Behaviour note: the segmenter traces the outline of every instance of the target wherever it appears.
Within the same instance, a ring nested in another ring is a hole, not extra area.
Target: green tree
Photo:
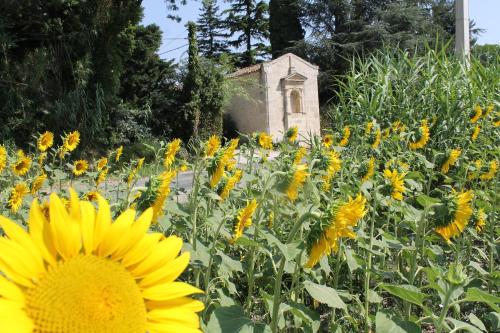
[[[188,37],[189,41],[188,58],[187,73],[183,83],[184,107],[183,105],[184,115],[184,119],[186,122],[186,130],[183,134],[184,139],[188,139],[191,137],[197,138],[199,134],[201,100],[200,98],[202,87],[202,82],[200,62],[200,58],[198,53],[198,49],[196,35],[196,24],[191,21],[188,24]]]
[[[230,32],[231,36],[236,38],[229,41],[229,45],[237,49],[243,48],[243,52],[237,55],[237,63],[241,66],[248,66],[256,63],[258,57],[262,57],[268,55],[269,51],[269,47],[265,44],[269,37],[269,30],[268,7],[267,3],[263,1],[249,0],[229,0],[230,8],[225,11],[227,15],[226,22],[226,27]]]
[[[216,0],[203,0],[199,17],[197,21],[198,41],[199,51],[204,57],[213,58],[218,58],[220,55],[229,51],[226,39],[229,35],[224,30],[224,23],[222,19],[222,15],[217,4]]]
[[[296,42],[304,39],[304,32],[300,20],[300,12],[298,0],[270,0],[269,5],[269,24],[270,40],[272,57],[276,58],[288,51],[291,51],[298,55],[302,55],[300,48],[293,48]]]

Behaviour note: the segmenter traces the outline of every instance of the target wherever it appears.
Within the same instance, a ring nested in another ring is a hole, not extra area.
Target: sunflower
[[[141,170],[144,163],[145,158],[141,158],[137,160],[137,162],[136,166],[132,170],[128,176],[127,182],[128,186],[130,186],[138,173]]]
[[[290,181],[287,189],[286,190],[286,194],[288,198],[292,201],[295,201],[298,197],[298,190],[302,187],[306,180],[308,175],[307,168],[307,164],[300,164],[302,165],[297,165],[294,167],[294,171]]]
[[[220,199],[224,200],[229,196],[230,192],[241,179],[242,175],[242,170],[237,169],[231,177],[227,178],[227,180],[220,194]]]
[[[73,131],[66,135],[66,136],[63,140],[63,146],[66,151],[70,152],[76,149],[80,141],[80,133],[77,131]]]
[[[435,231],[448,242],[449,242],[451,238],[455,237],[461,234],[468,222],[473,212],[470,204],[474,194],[472,190],[467,191],[459,193],[455,193],[453,198],[450,203],[449,208],[454,211],[452,215],[452,220],[448,221],[445,221],[445,224],[435,228]]]
[[[324,191],[328,191],[330,189],[331,185],[331,181],[335,175],[341,168],[342,162],[338,153],[334,151],[330,151],[328,154],[328,159],[326,173],[322,178],[324,182],[322,188]]]
[[[363,182],[367,181],[372,178],[375,172],[375,158],[372,156],[368,162],[366,167],[366,171],[363,175],[362,180]]]
[[[400,134],[405,131],[406,127],[400,120],[397,120],[392,123],[392,129],[394,133],[398,133]]]
[[[153,210],[153,216],[152,220],[154,224],[159,217],[163,215],[163,207],[166,200],[170,192],[170,185],[172,181],[176,175],[176,171],[168,170],[159,175],[159,180],[160,184],[157,190],[156,198],[152,206]]]
[[[213,156],[220,147],[221,146],[221,142],[217,135],[213,135],[211,136],[210,136],[206,143],[206,148],[205,152],[206,156]]]
[[[300,163],[305,155],[307,154],[307,149],[304,147],[299,147],[295,152],[295,154],[293,164],[295,165],[300,164]]]
[[[258,143],[262,148],[271,150],[273,147],[272,136],[267,134],[263,132],[262,132],[258,134]]]
[[[351,133],[349,126],[345,126],[343,129],[343,136],[339,144],[342,147],[346,146],[348,144]]]
[[[97,202],[100,195],[98,191],[96,190],[92,190],[94,191],[90,191],[85,194],[84,197],[85,200],[90,201]]]
[[[31,194],[34,195],[39,192],[39,191],[42,187],[44,183],[47,179],[47,174],[45,173],[41,173],[40,175],[36,177],[31,186]]]
[[[223,176],[225,171],[225,168],[228,162],[228,155],[227,155],[223,152],[219,152],[216,157],[213,161],[212,163],[212,167],[209,168],[210,179],[209,180],[209,184],[211,188],[215,188],[215,186],[219,183]]]
[[[134,210],[126,210],[113,223],[108,202],[99,195],[97,213],[91,202],[79,200],[76,193],[72,190],[70,210],[65,208],[60,198],[53,193],[50,197],[48,220],[44,215],[36,199],[32,204],[29,217],[29,232],[25,231],[15,223],[4,217],[0,217],[0,224],[5,234],[0,245],[1,262],[0,291],[2,298],[2,319],[0,323],[0,332],[30,332],[101,333],[116,332],[125,333],[196,332],[201,333],[197,313],[203,309],[203,304],[187,296],[202,292],[189,284],[175,281],[189,264],[189,253],[178,254],[182,246],[182,240],[175,236],[165,237],[159,233],[147,233],[153,213],[150,208],[136,219]]]
[[[83,174],[87,171],[88,167],[89,166],[87,161],[85,160],[77,160],[73,166],[73,170],[72,171],[75,176],[79,176]]]
[[[105,168],[101,171],[100,171],[96,180],[96,186],[100,185],[102,183],[106,180],[107,175],[109,171],[109,168]]]
[[[449,172],[449,168],[454,165],[460,156],[461,154],[461,150],[459,149],[452,149],[450,153],[448,158],[444,163],[441,168],[441,172],[444,174],[446,174]]]
[[[96,166],[97,170],[99,171],[103,170],[106,166],[108,162],[108,159],[106,157],[102,157],[97,161]]]
[[[390,127],[386,128],[385,128],[383,132],[382,138],[385,139],[387,139],[390,135],[390,129],[391,131]]]
[[[475,228],[477,233],[479,233],[483,231],[486,224],[486,215],[483,209],[479,209],[479,210],[477,213]]]
[[[479,160],[474,161],[474,171],[470,171],[467,176],[467,179],[470,180],[476,179],[479,175],[481,170],[482,164],[482,160],[478,159]]]
[[[252,217],[258,205],[255,199],[253,199],[247,203],[246,207],[240,210],[237,216],[236,221],[234,225],[234,233],[233,237],[230,241],[231,244],[237,241],[237,239],[241,237],[243,233],[245,227],[248,227],[252,225]]]
[[[294,127],[289,128],[285,134],[285,136],[288,140],[288,142],[293,143],[297,140],[298,134],[298,127],[296,126],[292,126]]]
[[[404,181],[405,173],[401,173],[400,175],[396,169],[392,170],[386,169],[385,168],[384,173],[385,178],[389,180],[391,184],[391,194],[392,198],[399,201],[403,200],[403,194],[405,191]]]
[[[420,131],[420,138],[416,141],[409,144],[410,149],[414,150],[422,148],[427,144],[430,138],[430,132],[429,128],[427,124],[427,119],[426,121],[425,119],[421,121],[421,125],[419,129]]]
[[[359,220],[365,216],[366,212],[366,199],[359,193],[355,199],[349,197],[347,202],[336,204],[326,216],[326,224],[321,223],[317,225],[316,230],[312,230],[308,238],[308,246],[309,260],[304,267],[310,268],[314,267],[324,255],[329,255],[332,251],[337,252],[340,238],[349,238],[354,239],[356,236],[352,228],[356,226]]]
[[[481,117],[483,112],[482,111],[481,107],[478,105],[477,104],[474,110],[474,115],[470,118],[470,122],[472,123],[476,123]]]
[[[476,125],[471,136],[471,139],[473,142],[476,141],[480,133],[481,129],[482,128],[478,125]]]
[[[483,180],[492,180],[495,176],[498,170],[498,164],[496,160],[492,160],[489,164],[489,168],[487,172],[481,175],[480,174],[480,179]]]
[[[380,129],[377,129],[375,133],[375,135],[372,145],[371,143],[371,147],[374,149],[377,149],[380,144],[381,140],[381,133]]]
[[[323,144],[326,148],[330,148],[332,146],[334,139],[333,141],[333,136],[330,134],[326,134],[323,138],[322,142]]]
[[[54,136],[52,132],[46,131],[38,138],[37,143],[38,149],[42,152],[44,152],[48,150],[53,144],[53,140]]]
[[[9,197],[8,204],[8,205],[13,213],[16,213],[22,205],[24,197],[29,193],[29,190],[27,186],[24,182],[23,182],[16,184],[12,189]]]
[[[121,146],[117,148],[115,155],[115,162],[118,162],[120,159],[123,153],[123,146]]]
[[[18,159],[17,160],[12,167],[14,174],[21,176],[25,175],[29,170],[31,166],[32,161],[31,158],[27,157],[22,150],[19,150],[17,154],[18,155]]]
[[[7,164],[7,151],[5,147],[6,146],[0,145],[0,171],[1,173],[6,166]]]
[[[489,104],[486,109],[485,113],[483,114],[483,118],[487,118],[490,113],[494,111],[494,106],[493,104]]]
[[[181,144],[181,140],[179,139],[174,139],[174,140],[168,143],[166,149],[165,156],[163,164],[165,168],[170,168],[170,167],[173,163],[175,160],[176,155],[180,149]]]

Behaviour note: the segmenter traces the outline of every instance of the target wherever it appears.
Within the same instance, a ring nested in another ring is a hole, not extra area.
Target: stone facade
[[[243,133],[249,133],[260,131],[272,134],[275,139],[281,139],[285,131],[290,127],[297,126],[299,130],[299,136],[307,137],[311,134],[320,135],[320,121],[317,79],[318,73],[318,67],[309,63],[296,55],[288,53],[272,61],[244,68],[237,71],[229,76],[238,87],[238,92],[231,100],[226,109],[230,116],[234,120],[239,131]]]

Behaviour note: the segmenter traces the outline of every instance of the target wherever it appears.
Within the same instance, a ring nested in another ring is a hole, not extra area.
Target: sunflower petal
[[[134,268],[130,271],[136,277],[141,277],[146,275],[152,272],[174,259],[178,254],[182,246],[182,241],[179,237],[175,236],[171,236],[157,243],[152,252]]]
[[[133,223],[131,228],[128,231],[126,236],[119,243],[118,247],[113,255],[113,259],[117,260],[121,258],[144,237],[150,227],[153,215],[153,209],[149,208],[141,214],[137,220]]]
[[[8,300],[12,301],[17,302],[22,305],[24,304],[25,300],[23,292],[21,290],[17,285],[9,281],[4,277],[0,275],[0,296]]]
[[[54,266],[56,262],[55,260],[56,252],[52,239],[50,238],[51,234],[46,219],[41,210],[37,200],[35,199],[32,204],[29,213],[29,232],[33,241],[38,248],[41,254],[46,261],[52,266]],[[44,237],[49,238],[48,241],[44,241]]]
[[[204,293],[200,289],[183,282],[174,282],[165,284],[161,285],[158,285],[148,288],[143,291],[143,297],[150,300],[165,301],[174,299],[198,293]]]
[[[185,326],[191,328],[198,328],[200,327],[198,315],[194,312],[173,308],[175,309],[158,309],[152,310],[147,313],[147,319],[158,323],[164,322],[167,324],[177,324]]]
[[[91,203],[83,200],[80,204],[80,209],[82,216],[80,220],[83,246],[86,254],[91,254],[94,248],[93,246],[94,238],[95,213],[94,207]]]
[[[125,254],[122,260],[122,264],[126,267],[132,266],[143,260],[145,257],[149,256],[163,236],[162,234],[158,233],[154,233],[150,234],[147,234],[131,249]]]
[[[50,215],[52,238],[54,240],[57,251],[65,260],[75,256],[79,251],[81,247],[81,234],[79,224],[71,218],[59,197],[55,194],[51,194],[50,199],[50,209],[49,213]]]
[[[108,229],[106,233],[104,238],[99,246],[98,251],[99,256],[106,257],[114,253],[117,249],[126,234],[126,232],[130,229],[135,217],[136,211],[131,209],[128,209],[119,216],[115,221]]]
[[[182,272],[184,271],[189,263],[190,257],[190,252],[186,252],[181,255],[175,259],[169,264],[163,266],[157,270],[152,272],[147,275],[140,281],[139,286],[145,288],[154,284],[159,284],[172,282],[179,277]]]
[[[111,225],[111,214],[109,205],[106,199],[100,195],[98,195],[98,210],[96,218],[94,234],[94,251],[98,247],[104,238],[108,230]]]

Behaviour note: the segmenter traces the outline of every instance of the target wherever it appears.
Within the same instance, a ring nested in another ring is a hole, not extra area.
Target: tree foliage
[[[270,0],[269,5],[269,26],[271,50],[272,57],[276,58],[288,51],[292,51],[298,55],[303,56],[301,50],[293,47],[295,43],[304,39],[304,32],[300,20],[300,10],[298,0]]]
[[[216,0],[203,0],[202,5],[197,23],[197,28],[198,34],[197,39],[200,53],[205,57],[212,58],[219,58],[224,53],[229,51],[227,40],[228,34],[224,29],[224,21],[218,5],[217,4]]]

